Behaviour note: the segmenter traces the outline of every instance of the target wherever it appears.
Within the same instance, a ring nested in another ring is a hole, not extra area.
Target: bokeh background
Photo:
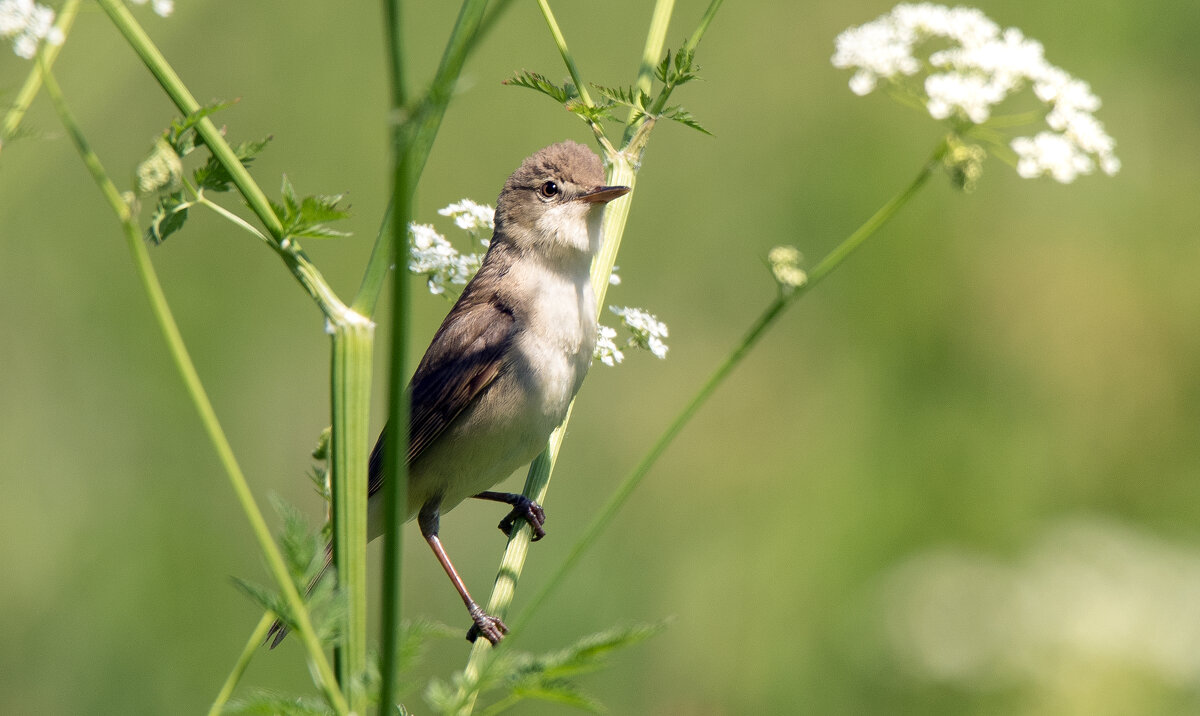
[[[961,195],[939,178],[825,284],[794,306],[673,445],[615,524],[533,623],[522,647],[548,650],[614,624],[674,618],[667,630],[582,680],[616,714],[844,713],[1193,714],[1200,709],[1200,269],[1198,4],[1165,0],[980,0],[977,7],[1044,43],[1048,60],[1092,83],[1124,167],[1116,178],[1084,177],[1071,186],[1024,180],[993,158],[975,194]],[[229,577],[269,581],[249,531],[164,350],[116,226],[42,98],[27,122],[32,136],[3,148],[0,169],[0,713],[196,713],[207,707],[259,614]],[[521,590],[527,597],[562,559],[584,524],[774,294],[762,257],[774,244],[794,243],[814,262],[908,181],[940,135],[933,120],[879,96],[855,97],[829,62],[836,33],[890,10],[885,1],[726,3],[699,49],[703,79],[675,95],[716,136],[660,125],[646,156],[610,302],[648,307],[671,326],[668,360],[637,354],[616,370],[597,366],[583,389],[548,503],[550,537],[533,549]],[[307,244],[311,255],[345,296],[355,290],[386,200],[385,82],[378,6],[371,3],[181,3],[168,21],[139,11],[151,34],[200,99],[241,99],[218,117],[234,140],[275,136],[253,172],[272,191],[285,172],[301,193],[350,193],[353,238]],[[318,520],[322,509],[305,476],[313,443],[327,421],[328,341],[318,314],[270,251],[204,213],[152,254],[189,346],[259,500],[278,493]],[[516,2],[469,61],[420,186],[418,217],[453,231],[435,209],[466,196],[490,202],[519,159],[554,140],[590,140],[584,126],[544,97],[499,83],[519,68],[566,76],[535,5]],[[114,176],[127,177],[174,111],[98,9],[84,11],[55,69],[83,125]],[[586,79],[615,86],[633,81],[651,3],[557,3],[556,12]],[[503,545],[495,505],[465,505],[443,520],[443,538],[471,586],[485,596]],[[458,600],[410,527],[406,564],[406,611],[466,628]],[[414,86],[430,77],[457,9],[451,2],[405,7]],[[290,644],[255,658],[244,683],[295,691],[309,688],[300,648]],[[456,639],[433,643],[418,677],[446,676],[463,665],[468,647]],[[422,293],[414,311],[417,355],[449,305]],[[668,44],[688,36],[706,3],[679,0]],[[9,54],[0,58],[0,87],[14,92],[30,65]],[[517,713],[558,713],[557,707],[524,706]]]

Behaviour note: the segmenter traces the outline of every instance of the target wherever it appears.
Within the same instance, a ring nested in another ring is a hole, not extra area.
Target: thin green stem
[[[208,716],[221,716],[225,706],[243,675],[253,657],[262,646],[271,625],[276,617],[273,613],[267,612],[263,616],[246,643],[233,668],[223,684],[208,712]]]
[[[634,89],[638,92],[650,96],[654,77],[654,71],[662,55],[665,39],[674,5],[674,0],[657,0],[653,11]],[[644,124],[647,118],[645,115],[639,117],[636,111],[631,108],[626,123],[623,141],[626,146],[630,144],[640,126]]]
[[[596,540],[607,527],[666,449],[713,393],[740,363],[787,307],[836,269],[864,242],[915,196],[939,165],[948,145],[943,140],[909,185],[890,200],[832,251],[809,272],[807,282],[789,293],[781,293],[763,312],[738,344],[685,406],[616,490],[575,543],[567,557],[512,625],[513,634],[519,634],[522,628]]]
[[[392,88],[391,129],[405,132],[405,162],[411,175],[405,182],[413,188],[423,171],[463,66],[472,49],[481,26],[487,0],[464,0],[438,69],[426,94],[415,111],[409,112],[404,105],[395,102],[404,98],[402,89]],[[387,231],[392,222],[385,218],[370,257],[359,289],[352,303],[354,310],[368,317],[372,315],[394,257],[405,256],[403,251],[393,254],[388,248],[395,230]],[[402,38],[389,35],[389,42],[396,42],[398,48],[402,48]],[[389,66],[395,68],[401,60],[392,57]],[[385,12],[385,20],[389,13],[398,19],[398,9]],[[387,213],[394,216],[393,203]],[[406,246],[406,240],[397,246]]]
[[[196,128],[205,144],[229,174],[239,192],[274,240],[269,243],[324,314],[334,323],[346,320],[356,321],[356,316],[346,316],[348,310],[294,240],[287,236],[266,195],[256,183],[211,119],[205,117],[197,122]],[[150,71],[181,113],[186,117],[202,109],[186,86],[121,0],[96,0]]]
[[[170,353],[205,429],[263,552],[270,570],[291,610],[317,680],[332,708],[339,714],[347,713],[347,704],[338,690],[335,678],[313,628],[309,614],[290,576],[281,553],[274,541],[201,382],[171,311],[130,208],[94,153],[70,111],[52,74],[44,68],[43,73],[47,93],[77,150],[108,203],[120,221],[136,269]]]
[[[592,107],[593,103],[580,75],[572,54],[567,46],[565,39],[549,5],[547,0],[538,0],[538,5],[546,22],[556,46],[560,53],[579,94],[581,100],[585,106]]]
[[[25,115],[41,87],[43,71],[50,71],[70,31],[79,8],[80,0],[67,0],[57,15],[55,26],[62,34],[63,44],[53,45],[43,42],[38,51],[39,60],[35,63],[0,125],[0,151],[4,143],[16,133]]]
[[[681,49],[685,52],[694,52],[714,17],[723,0],[712,0],[696,29]],[[673,84],[665,85],[648,113],[654,117],[663,112],[670,97],[677,85]]]
[[[351,712],[363,714],[367,705],[367,695],[360,685],[367,668],[367,576],[366,571],[367,517],[370,381],[374,325],[365,319],[358,322],[335,326],[332,343],[331,376],[332,427],[330,448],[332,473],[333,545],[339,586],[347,597],[347,614],[344,645],[337,651],[336,665],[343,693],[347,694]]]
[[[388,412],[390,433],[385,449],[383,590],[382,595],[381,667],[380,713],[391,713],[397,697],[400,658],[402,611],[402,541],[407,499],[408,393],[404,388],[408,373],[406,355],[410,329],[410,297],[406,271],[401,270],[393,284],[392,339],[388,378],[389,392]],[[411,134],[407,126],[398,122],[403,93],[400,87],[403,68],[403,34],[397,0],[386,0],[386,39],[393,75],[391,144],[392,148],[391,199],[384,225],[389,231],[381,234],[375,245],[358,299],[368,301],[372,308],[383,281],[380,275],[373,291],[368,283],[384,258],[406,255],[407,229],[412,212],[413,184],[409,166]]]

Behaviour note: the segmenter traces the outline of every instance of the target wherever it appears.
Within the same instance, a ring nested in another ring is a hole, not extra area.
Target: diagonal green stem
[[[582,101],[585,106],[593,106],[590,96],[581,78],[572,54],[567,47],[565,39],[549,5],[547,0],[538,0],[538,5],[546,22],[556,46],[560,53]]]
[[[947,147],[944,139],[908,186],[890,200],[814,267],[805,284],[788,293],[782,293],[765,309],[741,341],[723,361],[695,395],[685,406],[621,484],[578,539],[566,558],[512,626],[513,634],[519,634],[524,625],[544,602],[607,527],[666,449],[708,399],[740,363],[787,307],[836,269],[860,246],[916,195],[939,165]]]
[[[273,613],[267,612],[263,616],[247,641],[233,668],[223,684],[208,712],[208,716],[221,716],[229,699],[253,657],[262,646],[275,617]]]
[[[347,713],[347,704],[338,690],[336,680],[315,633],[309,614],[291,578],[282,556],[253,497],[252,493],[187,351],[182,336],[174,319],[131,210],[94,153],[70,111],[52,74],[43,69],[46,90],[62,122],[89,171],[120,222],[137,271],[169,350],[188,392],[267,561],[268,566],[291,610],[317,679],[331,707],[339,714]]]
[[[349,310],[337,296],[316,267],[290,237],[286,236],[282,225],[272,209],[266,195],[253,179],[211,119],[205,117],[195,124],[197,131],[213,155],[229,173],[236,188],[274,240],[269,243],[301,285],[315,301],[326,317],[336,324],[344,320],[357,321],[357,316],[347,316]],[[120,0],[96,0],[182,114],[186,117],[202,109],[184,83],[127,8]]]
[[[16,133],[25,114],[42,85],[42,73],[52,67],[70,31],[78,11],[81,0],[67,0],[58,14],[54,26],[62,33],[63,43],[58,45],[42,43],[38,51],[38,58],[18,93],[11,107],[0,124],[0,151],[4,143]]]

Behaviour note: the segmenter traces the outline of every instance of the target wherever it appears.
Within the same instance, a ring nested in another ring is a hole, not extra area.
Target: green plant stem
[[[270,570],[293,614],[299,635],[306,648],[312,668],[329,704],[339,714],[347,713],[347,705],[337,688],[336,680],[315,633],[307,610],[290,576],[282,556],[271,535],[205,391],[176,324],[130,208],[94,153],[70,111],[52,74],[43,68],[43,77],[48,95],[82,159],[121,224],[136,269],[170,353],[213,446],[265,556]]]
[[[272,612],[267,612],[262,617],[246,643],[233,668],[223,684],[208,712],[208,716],[221,716],[225,706],[253,657],[262,646],[275,616]]]
[[[205,117],[196,123],[197,131],[213,155],[229,173],[240,194],[274,240],[269,243],[302,286],[326,316],[335,324],[345,320],[358,321],[358,316],[346,316],[350,309],[345,306],[295,241],[285,235],[280,221],[273,211],[266,195],[256,183],[211,119]],[[121,0],[96,0],[150,71],[181,113],[186,117],[202,109],[186,86]]]
[[[52,67],[70,31],[79,8],[80,0],[67,0],[56,16],[55,26],[63,35],[63,44],[53,45],[43,42],[38,49],[38,58],[22,86],[0,125],[0,151],[6,141],[16,133],[20,124],[42,85],[42,75]]]
[[[634,89],[638,92],[650,96],[655,70],[663,51],[665,40],[675,0],[657,0],[653,11]],[[626,123],[623,140],[626,147],[630,144],[638,128],[646,121],[646,116],[638,117],[636,111],[631,108]]]
[[[890,200],[832,251],[809,272],[807,282],[789,292],[781,292],[763,312],[738,344],[669,425],[646,454],[623,481],[580,536],[564,561],[546,582],[546,586],[532,599],[512,626],[513,633],[517,634],[574,566],[583,554],[607,527],[666,449],[713,393],[740,363],[787,307],[804,295],[845,261],[849,255],[915,196],[939,166],[947,146],[944,139],[908,186]]]
[[[331,376],[332,427],[330,448],[332,476],[333,544],[338,583],[347,598],[347,613],[344,644],[336,652],[336,663],[340,685],[347,696],[351,712],[363,714],[367,705],[367,695],[361,686],[367,665],[367,577],[366,570],[369,414],[374,324],[364,319],[358,323],[348,323],[335,327],[332,343]]]
[[[397,697],[402,615],[403,529],[407,500],[407,457],[409,415],[408,394],[404,388],[407,377],[407,347],[409,336],[410,293],[407,272],[403,270],[397,274],[393,289],[392,337],[389,370],[389,424],[391,429],[385,455],[384,516],[384,549],[380,659],[381,683],[379,699],[380,714],[391,713]],[[399,122],[399,112],[404,100],[403,79],[403,34],[398,0],[385,0],[386,38],[392,72],[392,111],[396,123],[391,128],[392,163],[391,172],[391,199],[385,222],[390,231],[376,242],[359,299],[367,295],[370,273],[380,251],[385,256],[406,256],[407,228],[411,218],[413,189],[410,182],[408,128]],[[368,300],[373,304],[379,290],[377,285]]]
[[[414,189],[423,171],[463,66],[472,49],[481,26],[486,0],[464,0],[433,81],[416,110],[409,112],[404,103],[403,85],[393,88],[391,119],[393,131],[403,131],[405,135],[405,163],[410,174],[406,184]],[[389,249],[394,231],[386,230],[392,223],[385,217],[358,291],[352,303],[353,309],[367,316],[372,315],[389,270],[395,258],[406,255],[403,251],[393,254]],[[398,18],[398,9],[387,9],[387,4],[396,0],[385,0],[385,21],[389,15]],[[401,61],[393,56],[389,65],[395,73]],[[388,40],[401,43],[403,39],[389,35]],[[386,213],[394,215],[394,203]],[[498,13],[488,16],[494,20]],[[405,231],[408,223],[401,223]],[[399,246],[406,246],[406,239]]]
[[[582,80],[573,57],[567,46],[565,39],[549,5],[547,0],[538,0],[538,5],[546,22],[556,46],[560,53],[579,94],[579,98],[585,106],[592,107],[593,103],[585,85]]]

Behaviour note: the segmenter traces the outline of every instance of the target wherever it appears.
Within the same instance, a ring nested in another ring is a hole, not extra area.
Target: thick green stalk
[[[402,615],[402,540],[407,500],[407,457],[409,415],[408,394],[404,387],[408,372],[406,354],[410,329],[410,289],[406,271],[401,269],[393,285],[392,338],[389,371],[389,423],[391,428],[385,456],[384,515],[384,546],[382,608],[380,713],[390,713],[396,703]],[[376,243],[359,296],[373,302],[379,288],[369,291],[367,282],[379,251],[385,256],[406,256],[407,228],[411,218],[413,190],[408,163],[409,147],[407,126],[400,122],[399,112],[404,103],[402,22],[398,0],[387,0],[385,4],[386,42],[390,56],[392,92],[391,96],[393,124],[389,129],[392,149],[392,196],[385,224],[391,230]]]
[[[366,571],[367,517],[370,381],[374,325],[364,319],[357,322],[335,326],[332,342],[331,378],[332,427],[330,453],[333,517],[333,544],[338,583],[346,596],[348,605],[344,644],[337,652],[336,662],[340,686],[347,697],[352,712],[362,714],[367,706],[366,694],[361,686],[367,665],[367,576]]]
[[[4,143],[16,133],[25,114],[42,85],[42,73],[52,67],[63,45],[42,44],[38,51],[38,58],[22,86],[0,125],[0,151]],[[80,0],[68,0],[56,16],[55,27],[61,32],[65,42],[79,9]]]
[[[947,144],[943,141],[908,186],[890,200],[832,251],[809,272],[807,282],[789,292],[783,292],[765,309],[744,337],[685,406],[621,484],[578,539],[565,560],[547,581],[545,586],[530,602],[511,628],[518,634],[521,628],[543,603],[610,523],[669,445],[718,387],[740,363],[787,307],[842,264],[850,254],[883,225],[921,189],[938,166],[946,150]]]
[[[201,382],[170,309],[132,212],[91,148],[69,109],[52,74],[43,69],[45,87],[66,130],[105,198],[120,221],[136,269],[170,353],[205,429],[263,552],[270,570],[295,619],[299,638],[304,643],[314,674],[330,705],[339,714],[347,713],[347,704],[338,690],[336,680],[315,633],[306,607],[290,576],[282,555],[274,541]]]

